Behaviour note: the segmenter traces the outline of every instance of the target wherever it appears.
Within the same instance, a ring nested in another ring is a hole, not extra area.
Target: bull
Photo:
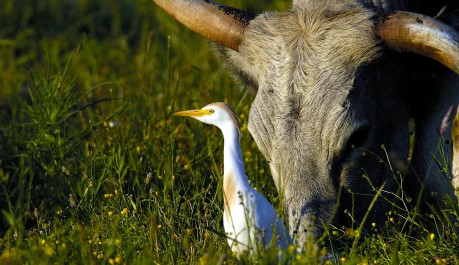
[[[427,212],[444,207],[444,197],[457,202],[451,182],[451,126],[440,128],[445,114],[459,99],[459,9],[456,3],[409,0],[293,0],[291,10],[283,12],[268,12],[257,15],[206,0],[153,0],[159,6],[188,27],[217,44],[218,53],[248,87],[252,87],[256,94],[250,110],[248,127],[261,152],[269,163],[276,187],[282,199],[290,233],[300,245],[321,235],[325,225],[343,226],[355,221],[381,223],[386,220],[385,215],[401,197],[411,198],[415,211]],[[410,134],[414,133],[414,143],[410,144]]]

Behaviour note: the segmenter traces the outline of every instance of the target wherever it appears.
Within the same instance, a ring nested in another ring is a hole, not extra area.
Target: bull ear
[[[431,58],[440,62],[459,75],[459,33],[455,29],[440,21],[424,15],[409,12],[397,11],[386,16],[379,21],[376,27],[376,33],[381,37],[388,47],[394,50],[402,52],[413,52]]]
[[[241,42],[244,31],[250,20],[254,18],[254,15],[244,11],[214,3],[208,0],[152,0],[159,6],[176,19],[195,32],[219,44],[237,51]]]

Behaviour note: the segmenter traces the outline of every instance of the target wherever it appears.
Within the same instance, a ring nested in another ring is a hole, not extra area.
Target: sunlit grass
[[[8,0],[0,2],[0,58],[0,199],[1,213],[0,264],[100,264],[198,263],[202,264],[235,263],[236,259],[227,244],[222,224],[222,138],[217,128],[171,117],[173,111],[201,107],[211,102],[225,101],[234,106],[240,117],[244,160],[251,184],[264,194],[281,212],[280,203],[266,162],[259,152],[247,129],[248,115],[253,95],[240,90],[229,74],[222,71],[209,44],[168,17],[150,1],[93,2],[89,1],[27,1],[20,6],[17,1]],[[440,264],[457,263],[459,242],[456,232],[446,229],[435,235],[426,232],[415,238],[401,232],[402,225],[413,225],[413,209],[387,213],[387,223],[382,227],[374,226],[369,231],[358,228],[329,228],[319,242],[306,244],[304,253],[298,254],[292,246],[284,254],[284,261],[293,264],[345,263],[350,264],[380,264],[397,263],[418,264],[434,262]],[[269,250],[256,256],[257,262],[263,264],[277,263],[276,250]],[[258,11],[258,2],[234,1],[233,5]],[[286,8],[285,4],[267,3],[267,8]],[[435,223],[440,228],[454,226],[453,220],[447,224]],[[244,257],[241,263],[253,263],[253,257]],[[327,261],[324,256],[335,252],[335,257]],[[453,215],[459,212],[456,205]]]

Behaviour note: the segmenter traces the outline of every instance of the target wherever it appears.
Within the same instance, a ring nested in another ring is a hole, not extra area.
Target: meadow
[[[202,107],[210,102],[225,101],[238,111],[242,135],[241,142],[247,173],[252,184],[281,212],[279,199],[266,162],[247,130],[248,114],[254,95],[242,89],[216,58],[208,41],[191,32],[169,17],[151,1],[23,0],[2,0],[0,6],[0,264],[276,264],[276,249],[271,249],[237,260],[226,243],[222,221],[222,166],[223,138],[218,129],[193,120],[170,116],[175,111]],[[451,219],[441,222],[434,216],[423,216],[407,206],[387,214],[385,226],[365,230],[356,223],[355,227],[343,228],[330,227],[319,241],[304,246],[304,253],[295,253],[292,246],[284,254],[286,263],[297,264],[341,263],[346,264],[459,264],[459,234],[452,228],[458,224]],[[288,2],[231,0],[227,4],[255,11],[288,9]],[[448,216],[459,216],[459,207],[451,202]],[[426,230],[426,223],[434,223],[438,234]],[[337,253],[336,259],[325,261],[322,257],[329,253]],[[412,234],[401,231],[416,230]],[[400,200],[410,200],[400,195]]]

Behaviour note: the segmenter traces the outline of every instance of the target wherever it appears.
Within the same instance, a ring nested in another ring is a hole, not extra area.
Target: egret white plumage
[[[236,251],[238,256],[246,250],[252,251],[256,251],[259,246],[266,247],[272,242],[284,249],[290,244],[290,238],[281,220],[276,211],[266,198],[253,188],[249,183],[245,170],[242,154],[240,147],[240,133],[237,116],[233,109],[229,105],[220,102],[210,104],[201,109],[182,111],[172,114],[175,116],[188,116],[205,123],[217,126],[222,131],[224,138],[224,169],[223,180],[224,202],[224,211],[223,222],[225,231],[228,237],[228,242],[233,252]]]

